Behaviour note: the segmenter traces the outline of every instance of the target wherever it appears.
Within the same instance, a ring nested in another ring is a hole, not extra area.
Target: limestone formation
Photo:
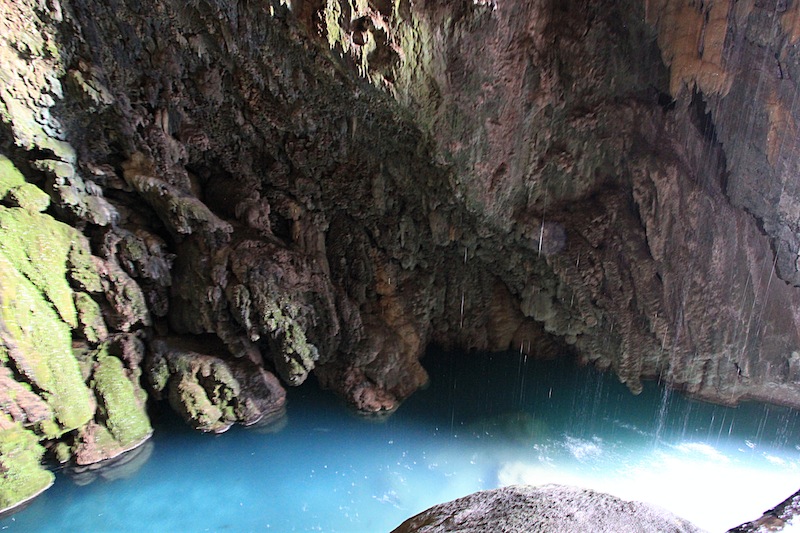
[[[157,0],[7,0],[0,2],[0,379],[0,408],[19,447],[43,441],[59,459],[90,463],[128,448],[148,435],[143,384],[157,397],[170,401],[195,427],[217,432],[235,421],[249,423],[282,402],[280,385],[299,386],[312,374],[362,412],[389,413],[428,380],[420,358],[432,342],[449,349],[518,350],[534,355],[575,356],[616,373],[635,393],[651,378],[702,399],[731,405],[746,398],[800,407],[800,262],[796,84],[800,62],[800,8],[797,3],[669,0],[519,0],[456,2]],[[174,339],[213,347],[213,351],[170,347]]]
[[[148,377],[156,397],[166,397],[174,410],[197,429],[209,432],[222,433],[238,422],[244,425],[251,425],[283,416],[285,393],[276,377],[248,359],[230,360],[204,353],[209,347],[202,348],[178,339],[159,339],[153,343],[153,354],[148,363]],[[218,347],[217,352],[225,350]]]

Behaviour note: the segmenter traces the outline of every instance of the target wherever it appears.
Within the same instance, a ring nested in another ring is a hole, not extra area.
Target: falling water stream
[[[754,403],[728,408],[691,401],[649,382],[640,396],[633,396],[612,375],[574,366],[573,361],[538,361],[520,354],[430,354],[422,361],[431,373],[431,385],[413,396],[392,416],[379,421],[358,417],[312,383],[289,391],[288,414],[283,428],[237,428],[218,436],[197,434],[168,414],[157,416],[155,438],[125,465],[76,476],[62,469],[54,486],[25,510],[0,521],[1,531],[201,531],[268,531],[387,532],[412,515],[432,505],[479,490],[517,483],[563,483],[593,488],[625,498],[653,502],[711,531],[721,531],[757,517],[800,487],[800,426],[797,411]]]

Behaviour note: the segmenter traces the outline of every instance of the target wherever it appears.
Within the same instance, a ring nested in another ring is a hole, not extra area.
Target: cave
[[[12,530],[262,530],[383,531],[436,504],[504,486],[577,485],[631,501],[647,500],[711,530],[792,526],[794,474],[800,466],[800,160],[796,77],[800,76],[800,2],[772,0],[354,0],[1,0],[0,71],[0,528]]]

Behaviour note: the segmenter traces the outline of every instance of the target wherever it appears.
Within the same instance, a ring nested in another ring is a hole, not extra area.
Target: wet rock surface
[[[158,339],[152,343],[152,355],[147,362],[147,376],[155,395],[168,399],[171,406],[190,424],[199,430],[220,433],[228,429],[235,423],[250,425],[282,416],[285,402],[285,392],[276,377],[248,359],[225,359],[217,355],[207,355],[206,351],[216,353],[225,352],[222,346],[213,351],[213,345],[201,347],[194,343],[179,339]]]
[[[195,427],[214,432],[270,414],[282,403],[282,386],[299,386],[312,374],[362,412],[389,413],[428,380],[419,358],[431,343],[450,349],[519,350],[536,356],[573,356],[614,372],[635,392],[654,378],[702,399],[731,405],[746,398],[800,407],[800,290],[797,277],[796,105],[800,8],[796,3],[652,1],[360,2],[245,3],[226,0],[115,2],[22,0],[2,3],[0,42],[0,272],[3,304],[0,337],[0,409],[13,427],[46,441],[59,459],[89,462],[112,456],[147,437],[144,389],[169,402]],[[208,340],[212,350],[172,347],[174,338]]]
[[[546,532],[581,533],[589,531],[596,532],[621,533],[647,531],[682,533],[693,533],[702,531],[687,521],[649,504],[622,500],[613,496],[586,489],[557,485],[546,485],[539,487],[517,485],[477,493],[435,506],[411,518],[395,529],[393,533],[428,533],[497,531],[506,533],[519,532]]]

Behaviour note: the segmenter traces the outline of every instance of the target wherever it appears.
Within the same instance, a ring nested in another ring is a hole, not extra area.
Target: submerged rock
[[[550,437],[550,430],[548,424],[543,420],[525,411],[506,412],[495,416],[481,418],[470,423],[467,428],[469,432],[478,437],[486,437],[521,444],[528,444],[541,442]]]
[[[645,503],[622,500],[611,495],[574,487],[555,485],[546,485],[539,487],[518,485],[480,492],[435,506],[409,519],[391,533],[445,533],[449,532],[480,533],[489,531],[507,533],[547,532],[570,533],[633,533],[655,531],[666,533],[700,533],[701,529],[667,511]]]

